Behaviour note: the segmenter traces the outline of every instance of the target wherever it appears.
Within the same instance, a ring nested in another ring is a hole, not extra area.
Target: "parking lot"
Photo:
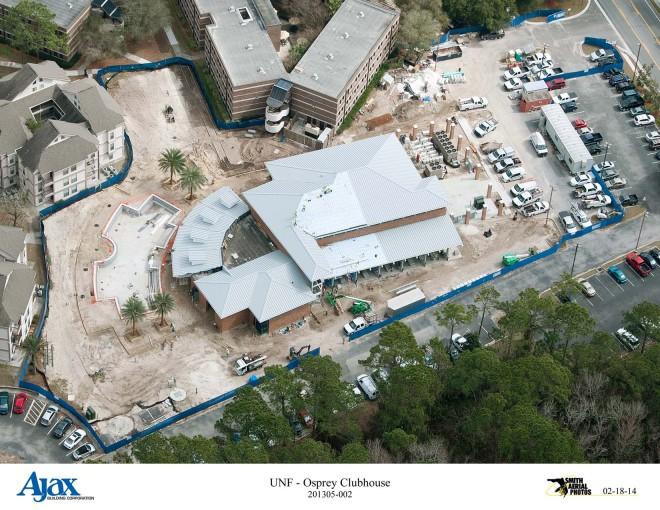
[[[19,391],[15,390],[8,390],[10,394],[9,403],[9,414],[0,416],[0,449],[15,460],[27,463],[66,463],[73,462],[72,451],[60,446],[66,439],[78,426],[75,422],[67,427],[61,439],[56,439],[51,433],[61,420],[68,416],[60,410],[47,427],[39,424],[40,417],[51,403],[41,398],[35,398],[28,392],[28,399],[25,405],[23,414],[14,414],[14,401]],[[75,448],[91,440],[87,435]]]
[[[660,302],[660,273],[658,269],[644,277],[640,277],[627,263],[623,261],[613,265],[618,266],[628,278],[628,282],[624,284],[617,283],[607,272],[607,266],[601,266],[596,270],[596,274],[586,279],[595,289],[596,295],[591,298],[580,295],[575,298],[577,302],[588,309],[591,316],[595,319],[598,329],[612,333],[623,325],[623,314],[637,304],[644,301],[655,302]]]

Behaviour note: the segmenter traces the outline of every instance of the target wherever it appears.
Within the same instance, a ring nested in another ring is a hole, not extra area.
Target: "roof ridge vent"
[[[319,77],[317,73],[313,73],[312,75],[312,79],[316,80],[317,82],[319,78]]]
[[[246,47],[246,51],[247,49],[248,51],[253,50],[254,47],[252,43],[248,43]]]
[[[266,74],[266,73],[265,69],[261,66],[259,66],[257,70],[257,72],[262,74]]]
[[[364,18],[365,16],[365,15],[364,11],[359,11],[358,15],[356,16],[359,18]]]
[[[344,32],[343,37],[342,35],[343,39],[348,39],[350,36],[348,32]]]

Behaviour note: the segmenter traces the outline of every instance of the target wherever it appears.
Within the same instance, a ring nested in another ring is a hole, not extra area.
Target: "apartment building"
[[[44,48],[44,52],[62,61],[69,61],[79,51],[80,45],[80,34],[87,19],[91,11],[92,6],[90,0],[37,0],[46,6],[54,15],[54,21],[57,25],[59,34],[65,36],[67,43],[67,49],[65,53],[49,48]],[[9,8],[15,7],[21,0],[0,0],[0,20],[6,15]],[[0,38],[11,40],[12,37],[11,32],[0,30]]]
[[[44,206],[67,198],[87,188],[96,186],[104,180],[104,170],[109,166],[120,163],[124,157],[124,120],[119,106],[109,94],[93,80],[87,78],[71,82],[66,75],[54,62],[46,61],[39,64],[28,64],[19,71],[0,79],[0,184],[3,189],[18,186],[26,191],[31,202],[36,206]]]
[[[0,262],[0,361],[9,362],[14,359],[17,349],[28,335],[34,312],[36,289],[36,272],[26,265],[10,262]],[[0,239],[0,250],[3,243]]]
[[[264,115],[269,97],[280,94],[282,89],[287,90],[287,101],[271,100],[266,111],[266,130],[272,133],[279,132],[284,126],[288,114],[300,116],[303,125],[313,126],[318,133],[328,127],[332,130],[341,123],[366,88],[370,80],[391,51],[399,22],[399,12],[392,8],[366,0],[345,0],[332,18],[291,73],[286,73],[278,53],[280,48],[280,22],[269,0],[245,0],[241,3],[231,0],[178,0],[198,44],[204,49],[207,63],[219,92],[233,120]]]

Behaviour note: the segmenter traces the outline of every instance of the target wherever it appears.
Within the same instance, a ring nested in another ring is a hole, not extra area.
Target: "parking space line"
[[[596,276],[596,278],[612,297],[613,296],[615,295],[601,279],[600,276]]]
[[[13,394],[12,403],[10,410],[10,418],[13,417],[13,412],[14,404],[16,396],[17,395]]]
[[[50,436],[55,427],[56,427],[63,418],[58,419],[60,420],[56,420],[55,424],[48,430],[47,435]]]

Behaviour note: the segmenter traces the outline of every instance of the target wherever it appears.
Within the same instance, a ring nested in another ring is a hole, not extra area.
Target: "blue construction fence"
[[[541,9],[524,14],[512,18],[510,25],[514,27],[518,26],[527,20],[539,17],[545,17],[547,22],[551,22],[565,17],[567,11],[560,9]],[[451,36],[462,35],[470,33],[484,33],[489,32],[487,28],[481,25],[473,25],[464,27],[450,29],[441,36],[437,42],[433,40],[432,45],[447,43]]]
[[[620,53],[615,45],[614,45],[607,40],[602,38],[585,37],[583,44],[589,45],[612,51],[615,57],[615,61],[614,63],[601,66],[590,67],[583,70],[563,73],[546,78],[545,81],[553,80],[558,78],[569,79],[577,78],[601,73],[616,69],[619,70],[623,68],[623,60]]]
[[[263,125],[264,118],[255,118],[237,121],[226,121],[217,117],[212,106],[212,101],[209,94],[201,79],[193,62],[183,57],[171,57],[163,60],[141,64],[131,64],[110,66],[99,69],[96,76],[96,80],[101,86],[106,87],[109,80],[104,79],[105,75],[127,72],[149,71],[162,69],[166,67],[177,65],[188,67],[193,75],[206,103],[208,112],[214,123],[218,129],[240,129]]]
[[[582,237],[596,230],[621,222],[624,215],[624,210],[598,173],[592,171],[595,179],[601,186],[603,190],[611,199],[611,205],[615,212],[613,216],[581,230],[573,234],[563,234],[558,242],[549,248],[532,256],[521,260],[517,263],[510,266],[506,266],[496,271],[470,281],[448,292],[423,303],[402,313],[371,324],[365,328],[349,335],[349,341],[354,340],[383,328],[388,325],[428,309],[470,290],[492,281],[499,277],[503,276],[556,253],[565,242]]]
[[[35,384],[20,380],[19,387],[38,393],[63,408],[78,420],[95,440],[104,453],[111,453],[135,441],[165,428],[173,424],[235,397],[240,390],[248,386],[255,387],[263,383],[267,377],[263,376],[249,381],[245,384],[172,416],[154,425],[111,444],[107,446],[88,420],[72,405],[45,389]],[[290,361],[287,365],[287,369],[291,370],[297,368],[300,363],[300,358]],[[306,356],[320,356],[320,347],[310,351]]]

